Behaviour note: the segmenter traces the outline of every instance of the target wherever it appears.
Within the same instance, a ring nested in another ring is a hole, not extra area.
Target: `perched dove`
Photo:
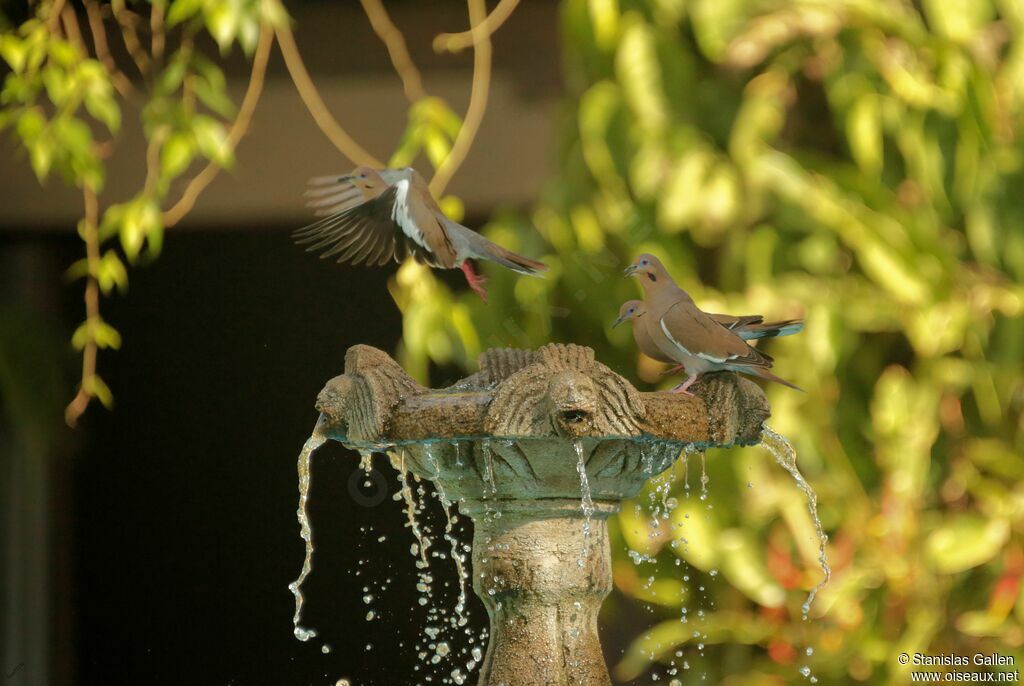
[[[413,168],[377,170],[361,166],[348,175],[319,177],[311,180],[306,195],[317,216],[324,218],[296,231],[292,237],[310,251],[322,251],[321,258],[336,257],[339,263],[382,265],[393,259],[399,263],[408,255],[433,267],[462,269],[469,286],[486,301],[485,277],[474,272],[470,259],[490,260],[519,273],[531,275],[548,268],[545,264],[514,253],[488,240],[478,233],[447,218],[433,198],[425,181]]]
[[[724,314],[712,314],[707,315],[727,329],[735,332],[740,338],[747,340],[790,335],[800,332],[804,327],[801,320],[789,320],[765,323],[761,315],[736,316]],[[630,300],[622,304],[617,318],[613,324],[613,328],[626,321],[631,322],[634,340],[638,348],[644,355],[660,362],[674,364],[675,362],[660,350],[648,335],[645,327],[640,319],[647,311],[644,302],[639,300]],[[676,365],[665,374],[680,370],[683,365]]]
[[[625,275],[639,278],[645,293],[645,313],[634,327],[642,327],[645,338],[668,359],[685,367],[689,377],[673,391],[689,394],[688,388],[704,373],[725,370],[739,372],[777,382],[797,390],[802,390],[770,372],[772,358],[747,344],[734,327],[729,328],[698,308],[690,296],[677,286],[658,259],[650,254],[639,255],[625,271]],[[788,326],[793,334],[798,322],[786,322],[781,328]],[[751,317],[739,317],[737,323],[750,323]]]

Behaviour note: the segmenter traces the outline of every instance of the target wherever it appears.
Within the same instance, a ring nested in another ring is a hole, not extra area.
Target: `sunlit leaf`
[[[1009,534],[1009,526],[1005,520],[997,519],[987,520],[976,515],[963,514],[953,516],[938,526],[928,537],[927,546],[929,560],[939,573],[950,574],[960,572],[985,563],[992,559],[999,551],[1006,541]]]

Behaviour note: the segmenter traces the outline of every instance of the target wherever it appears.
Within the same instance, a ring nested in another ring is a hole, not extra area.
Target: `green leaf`
[[[223,167],[231,167],[234,161],[233,151],[228,139],[224,125],[209,117],[197,116],[193,122],[193,131],[196,143],[201,154],[208,159]]]
[[[29,152],[31,166],[38,180],[42,181],[46,179],[52,166],[56,149],[56,143],[52,136],[48,135],[41,135],[30,142],[26,142]]]
[[[81,56],[73,44],[62,40],[52,40],[48,43],[50,60],[63,68],[69,69],[75,66],[77,62],[81,59]]]
[[[100,266],[96,275],[97,281],[104,294],[109,294],[115,287],[124,292],[127,290],[128,282],[128,277],[126,269],[115,251],[111,250],[105,253],[100,262]]]
[[[255,48],[259,38],[260,30],[259,20],[254,16],[250,15],[242,18],[239,25],[238,32],[238,41],[246,55],[251,55]]]
[[[72,337],[72,345],[77,349],[82,350],[90,343],[94,343],[100,348],[119,348],[121,344],[121,336],[115,329],[101,319],[97,317],[85,321],[77,328]]]
[[[65,272],[65,278],[69,281],[74,281],[89,275],[90,273],[90,264],[88,259],[83,258],[72,263]]]
[[[102,349],[119,349],[121,345],[121,336],[113,327],[100,320],[95,325],[93,334],[97,346]]]
[[[84,157],[93,155],[92,146],[93,142],[92,133],[88,125],[80,119],[65,116],[57,118],[52,122],[54,134],[64,153],[71,157]]]
[[[146,235],[146,228],[142,208],[142,200],[138,199],[126,206],[119,228],[119,234],[122,247],[128,260],[132,263],[136,259],[145,241]]]
[[[951,516],[930,534],[927,541],[927,550],[929,559],[936,571],[947,574],[957,573],[986,563],[995,557],[1006,542],[1010,532],[1010,527],[1004,519],[995,519],[987,520],[977,515],[965,513]]]
[[[235,37],[239,26],[239,8],[237,2],[217,2],[212,8],[208,7],[205,12],[206,26],[211,35],[217,43],[222,53],[227,51]]]
[[[26,44],[16,36],[10,33],[0,34],[0,55],[10,66],[14,72],[20,74],[24,70],[28,51]]]
[[[187,59],[182,53],[178,53],[174,57],[163,70],[158,78],[156,89],[158,93],[168,95],[178,90],[182,83],[187,72]]]
[[[451,145],[447,138],[437,129],[433,127],[427,127],[423,138],[424,148],[428,158],[435,169],[440,166],[451,151]]]
[[[99,376],[95,374],[83,380],[82,386],[85,391],[96,398],[108,409],[112,409],[114,402],[112,393],[107,385]]]
[[[129,205],[124,203],[110,205],[104,213],[98,229],[100,239],[105,240],[119,233],[121,229],[121,225],[123,221]],[[81,227],[78,233],[82,234]]]
[[[881,110],[878,94],[868,93],[858,98],[847,114],[847,135],[852,155],[863,172],[870,176],[875,176],[881,172],[883,160],[883,144],[881,122]]]
[[[101,95],[94,93],[86,93],[84,100],[84,104],[86,109],[92,117],[104,124],[112,134],[116,134],[120,128],[121,120],[121,114],[120,109],[115,99],[108,95]]]
[[[201,102],[212,111],[225,118],[233,116],[236,108],[228,96],[224,85],[217,86],[205,79],[201,78],[197,78],[192,83],[192,90]]]
[[[174,0],[167,13],[166,18],[168,27],[172,27],[196,15],[203,7],[205,3],[204,0]]]
[[[164,144],[161,151],[161,174],[163,178],[170,180],[178,176],[188,168],[194,156],[196,148],[196,139],[190,132],[178,131],[170,135]]]
[[[959,43],[967,44],[971,42],[983,28],[993,17],[993,10],[992,3],[988,0],[924,0],[923,4],[925,12],[930,24],[936,28],[939,33]]]
[[[41,135],[47,124],[46,120],[39,109],[33,108],[25,110],[18,119],[16,126],[16,132],[26,145],[35,140]]]

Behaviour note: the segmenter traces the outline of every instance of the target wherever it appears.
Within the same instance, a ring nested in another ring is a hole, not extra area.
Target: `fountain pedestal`
[[[473,587],[489,612],[492,633],[478,682],[480,686],[610,685],[597,633],[597,614],[612,585],[606,518],[616,511],[620,502],[637,494],[648,478],[665,470],[688,444],[697,448],[756,443],[770,408],[758,385],[729,373],[707,377],[693,387],[695,396],[639,392],[623,378],[595,360],[591,349],[573,345],[548,345],[536,351],[498,349],[482,354],[477,373],[446,389],[430,390],[417,385],[385,352],[359,345],[347,352],[344,374],[329,381],[317,399],[325,435],[358,449],[388,451],[396,467],[432,481],[444,499],[455,502],[474,522]]]
[[[612,582],[606,518],[617,509],[617,504],[597,503],[586,535],[579,500],[556,499],[513,501],[500,505],[500,510],[485,501],[466,501],[459,509],[473,518],[475,528],[473,550],[474,590],[483,601],[490,617],[491,644],[482,667],[482,684],[504,684],[511,686],[546,684],[611,684],[598,639],[597,617],[602,603],[612,588]]]

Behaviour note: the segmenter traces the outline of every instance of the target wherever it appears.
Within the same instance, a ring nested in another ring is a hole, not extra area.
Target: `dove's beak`
[[[615,328],[621,324],[626,320],[626,315],[624,314],[616,318],[612,325],[612,328]]]
[[[630,277],[634,275],[638,269],[638,267],[636,264],[632,264],[626,268],[623,273],[624,277]]]

